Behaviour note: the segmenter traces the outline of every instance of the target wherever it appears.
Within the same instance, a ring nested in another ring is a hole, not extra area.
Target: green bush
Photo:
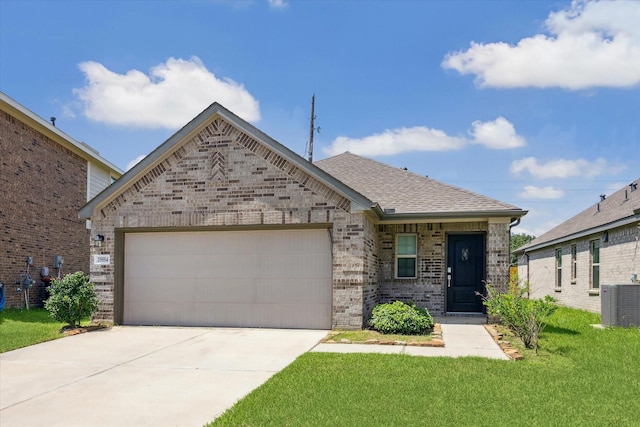
[[[392,303],[380,304],[374,307],[372,317],[369,322],[369,326],[378,331],[384,334],[420,335],[428,333],[433,327],[433,320],[427,309],[417,307],[412,303],[406,304],[400,301],[396,301]]]
[[[528,292],[528,287],[510,286],[509,292],[503,293],[499,293],[491,286],[487,285],[487,296],[483,298],[483,303],[487,308],[488,313],[495,316],[498,316],[501,320],[515,335],[521,339],[526,348],[534,348],[537,354],[538,347],[538,336],[544,329],[547,323],[548,318],[554,313],[557,307],[553,298],[547,295],[542,299],[531,299],[524,295]]]
[[[92,315],[98,308],[99,301],[95,292],[93,284],[89,282],[89,277],[80,272],[65,275],[62,279],[54,279],[49,289],[50,296],[45,302],[45,308],[55,320],[66,323],[72,328],[79,326],[82,319]]]

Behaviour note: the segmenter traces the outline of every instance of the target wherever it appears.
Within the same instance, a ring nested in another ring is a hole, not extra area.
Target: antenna
[[[316,132],[320,133],[320,127],[315,128],[315,94],[313,94],[311,100],[310,128],[310,133],[308,147],[308,161],[311,162],[313,161],[313,145],[314,133]]]

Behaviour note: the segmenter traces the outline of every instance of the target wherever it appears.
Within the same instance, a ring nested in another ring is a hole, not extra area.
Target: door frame
[[[481,277],[482,286],[479,290],[483,296],[486,296],[487,255],[487,231],[465,231],[461,232],[449,232],[445,234],[445,260],[444,283],[444,287],[445,291],[444,295],[445,309],[445,313],[460,313],[449,309],[450,288],[448,285],[449,265],[449,244],[451,236],[481,236],[482,240],[482,257],[483,259]],[[480,311],[459,312],[462,313],[476,314],[479,313],[486,314],[486,308],[482,303]]]

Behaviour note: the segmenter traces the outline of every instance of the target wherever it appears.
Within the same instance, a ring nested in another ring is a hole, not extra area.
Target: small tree
[[[73,328],[80,325],[82,319],[92,315],[98,308],[99,301],[95,292],[93,284],[89,282],[89,277],[80,271],[75,273],[67,274],[61,279],[54,279],[49,289],[50,296],[45,302],[45,308],[49,311],[51,316],[58,321],[67,323],[69,327]]]
[[[486,285],[487,296],[483,298],[483,303],[487,308],[489,314],[499,317],[504,323],[515,335],[521,339],[526,348],[533,348],[538,354],[538,339],[539,335],[545,328],[549,317],[554,313],[557,307],[553,298],[547,295],[542,299],[537,300],[526,297],[528,290],[528,286],[521,287],[512,285],[507,293],[498,293],[492,286]]]

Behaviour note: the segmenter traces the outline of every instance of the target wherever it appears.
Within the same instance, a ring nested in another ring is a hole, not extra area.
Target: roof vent
[[[394,214],[395,212],[395,208],[385,208],[384,211],[385,214]]]
[[[600,200],[601,202],[605,200],[606,199],[606,195],[604,194],[602,194],[598,197],[600,197]]]
[[[638,186],[637,182],[631,182],[633,183],[629,184],[630,189],[632,192],[636,190],[637,188],[637,184]]]
[[[50,116],[50,120],[53,126],[55,127],[56,125],[55,126],[56,117],[52,116],[51,118]]]

